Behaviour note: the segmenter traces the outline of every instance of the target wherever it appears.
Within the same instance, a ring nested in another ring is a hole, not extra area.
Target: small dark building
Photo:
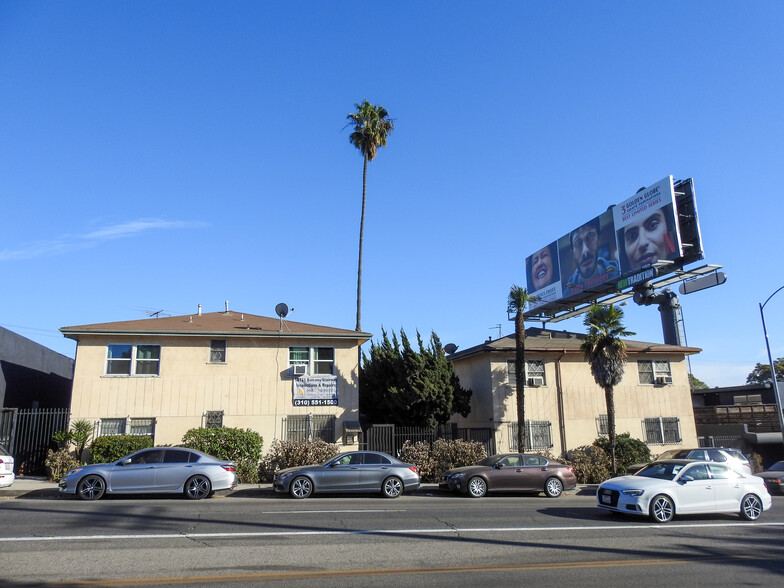
[[[784,458],[784,444],[774,390],[770,383],[737,386],[709,388],[691,391],[698,439],[705,445],[736,447],[746,454],[756,453],[761,455],[764,466]]]
[[[38,408],[70,408],[74,364],[74,360],[56,352],[4,328],[0,326],[0,407],[21,409]]]

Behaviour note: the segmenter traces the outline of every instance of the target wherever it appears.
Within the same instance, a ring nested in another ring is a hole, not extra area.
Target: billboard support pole
[[[664,290],[658,294],[654,294],[653,287],[649,281],[635,288],[634,301],[639,305],[643,305],[648,306],[654,304],[658,304],[658,308],[661,316],[661,320],[664,343],[670,345],[685,346],[681,336],[680,323],[682,320],[680,303],[677,295],[668,289]]]

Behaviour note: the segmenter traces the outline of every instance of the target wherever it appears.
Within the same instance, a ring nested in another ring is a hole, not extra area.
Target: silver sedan
[[[197,500],[211,495],[215,491],[235,488],[237,482],[236,465],[232,462],[220,460],[197,450],[183,448],[159,447],[140,450],[112,463],[80,466],[69,471],[59,482],[59,493],[67,495],[75,495],[84,500],[98,500],[105,494],[182,493],[187,498]]]
[[[384,497],[395,498],[405,491],[419,488],[420,482],[419,469],[413,465],[379,452],[359,451],[345,453],[330,459],[319,465],[311,465],[285,469],[276,473],[273,480],[273,486],[276,492],[289,494],[295,498],[306,498],[315,493],[333,493],[352,492],[357,493],[380,492]]]

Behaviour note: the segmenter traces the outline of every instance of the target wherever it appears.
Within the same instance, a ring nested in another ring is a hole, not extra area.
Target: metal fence
[[[404,444],[408,441],[413,443],[420,442],[432,445],[437,439],[473,441],[482,443],[488,455],[495,454],[495,443],[493,430],[489,428],[461,428],[451,425],[447,425],[436,427],[408,427],[389,424],[376,424],[366,428],[363,432],[363,438],[362,447],[367,450],[384,452],[390,455],[397,456]]]
[[[0,440],[14,457],[14,467],[16,473],[35,474],[46,474],[45,461],[49,448],[55,448],[51,438],[55,432],[68,429],[70,420],[70,410],[66,408],[19,409],[11,408],[3,408],[0,412]]]

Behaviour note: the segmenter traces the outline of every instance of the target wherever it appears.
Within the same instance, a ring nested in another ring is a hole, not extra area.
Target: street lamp
[[[764,303],[760,303],[760,310],[762,321],[762,323],[770,365],[773,388],[776,401],[778,417],[782,435],[782,441],[784,444],[784,414],[782,410],[782,404],[777,382],[777,378],[770,348],[769,339],[765,323],[763,308],[770,301],[772,297],[784,288],[784,285],[772,293]]]

